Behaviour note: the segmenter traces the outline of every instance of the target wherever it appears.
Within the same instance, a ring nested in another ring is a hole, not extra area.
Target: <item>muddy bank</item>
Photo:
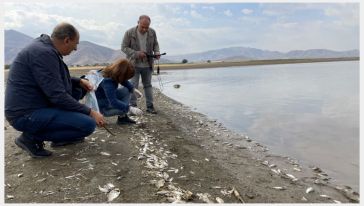
[[[82,143],[51,149],[48,142],[46,148],[53,151],[53,156],[43,159],[33,159],[14,144],[14,138],[21,134],[5,123],[5,203],[107,203],[109,194],[112,203],[145,203],[188,202],[195,203],[223,201],[227,203],[323,203],[358,202],[360,196],[349,187],[332,185],[328,176],[319,168],[305,168],[299,165],[297,160],[270,154],[269,149],[251,139],[245,135],[236,134],[226,129],[219,123],[193,111],[183,105],[168,98],[156,91],[155,100],[157,115],[146,114],[138,119],[138,124],[130,126],[119,126],[115,124],[117,117],[107,118],[108,127],[116,136],[111,135],[103,128],[98,129]],[[109,182],[113,185],[109,190],[105,187]],[[144,111],[144,99],[141,104]]]

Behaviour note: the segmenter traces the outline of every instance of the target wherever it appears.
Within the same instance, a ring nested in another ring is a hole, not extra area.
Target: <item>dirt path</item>
[[[82,143],[53,149],[47,144],[46,148],[53,151],[53,156],[43,159],[33,159],[14,144],[14,139],[20,134],[6,123],[5,128],[5,203],[107,203],[109,195],[120,192],[111,202],[134,203],[193,202],[191,203],[216,202],[220,198],[227,203],[313,203],[358,202],[360,196],[347,187],[331,185],[330,178],[318,168],[314,169],[301,167],[296,160],[269,154],[268,149],[246,136],[232,133],[217,122],[209,119],[174,101],[156,91],[155,102],[159,114],[155,115],[146,114],[138,120],[138,124],[131,126],[119,126],[115,124],[116,118],[108,118],[108,128],[117,136],[113,136],[103,129],[98,129]],[[99,190],[110,182],[115,186],[109,193]],[[239,193],[241,198],[235,195],[233,188]],[[310,186],[314,191],[305,193]]]

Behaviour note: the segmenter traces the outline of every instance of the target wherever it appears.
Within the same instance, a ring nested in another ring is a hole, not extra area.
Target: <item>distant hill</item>
[[[64,61],[69,65],[92,65],[96,63],[102,64],[103,63],[111,63],[116,59],[120,57],[125,57],[125,54],[119,50],[115,50],[105,47],[86,41],[80,41],[78,47],[77,52],[73,52],[69,55],[64,57]],[[5,30],[5,64],[10,64],[14,59],[19,51],[30,43],[34,39],[22,33],[12,30]]]
[[[102,46],[86,41],[80,41],[77,51],[73,52],[69,55],[64,57],[65,64],[66,63],[70,65],[92,65],[98,63],[98,64],[107,63],[111,63],[117,59],[117,58],[124,57],[125,59],[125,54],[119,50],[115,50]]]
[[[231,47],[229,48],[225,48],[197,53],[171,56],[167,55],[162,57],[159,63],[180,63],[183,59],[187,59],[190,62],[205,62],[209,60],[212,61],[236,61],[249,60],[272,59],[293,59],[316,58],[356,57],[359,57],[359,50],[339,51],[335,51],[323,49],[297,50],[290,51],[285,53],[276,51],[264,50],[246,47]],[[125,57],[125,54],[119,50],[115,50],[87,41],[81,41],[76,52],[72,52],[71,55],[65,57],[65,62],[69,65],[90,65],[107,63],[111,63],[119,57]],[[5,64],[11,64],[18,52],[33,40],[33,38],[14,30],[5,30]]]
[[[22,33],[18,32],[14,30],[5,30],[4,38],[5,48],[5,64],[7,64],[11,63],[22,48],[23,48],[30,43],[33,39],[33,38]]]
[[[276,51],[262,50],[254,48],[244,47],[229,47],[231,48],[226,48],[197,53],[189,54],[174,56],[168,56],[168,59],[175,62],[180,62],[184,59],[186,59],[190,62],[205,62],[209,60],[216,61],[235,61],[250,60],[273,59],[293,59],[316,58],[324,58],[347,57],[359,57],[359,50],[339,51],[335,51],[323,49],[300,50],[296,50],[285,53]]]

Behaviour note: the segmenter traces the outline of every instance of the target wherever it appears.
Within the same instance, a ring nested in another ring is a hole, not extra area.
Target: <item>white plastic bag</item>
[[[102,81],[104,79],[100,72],[99,72],[96,70],[92,70],[87,73],[86,77],[92,85],[93,89],[85,95],[85,105],[98,112],[100,112],[99,109],[97,100],[95,92],[99,85]]]

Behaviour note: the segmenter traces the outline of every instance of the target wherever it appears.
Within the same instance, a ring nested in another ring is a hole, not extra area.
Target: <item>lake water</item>
[[[163,84],[162,92],[168,96],[224,124],[224,126],[236,132],[245,134],[256,141],[268,147],[272,153],[295,158],[302,164],[318,166],[335,179],[335,183],[351,186],[359,192],[359,62],[354,60],[349,62],[334,62],[236,67],[182,70],[170,70],[160,76]],[[154,77],[154,86],[160,88],[158,80]],[[174,88],[174,84],[181,84],[179,89]]]

